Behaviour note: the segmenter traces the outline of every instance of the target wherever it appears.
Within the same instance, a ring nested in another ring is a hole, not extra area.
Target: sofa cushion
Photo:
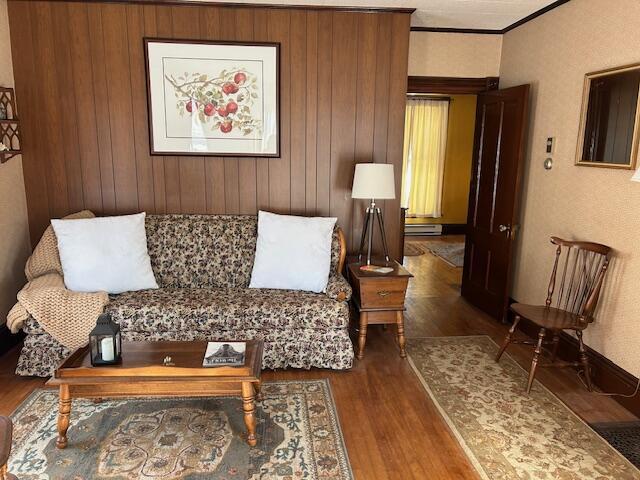
[[[171,288],[243,288],[249,286],[254,260],[257,235],[257,217],[248,215],[148,215],[146,219],[147,245],[153,271],[160,287]],[[339,237],[335,228],[332,240],[331,272],[335,272],[339,261],[340,247]]]
[[[64,282],[67,289],[79,292],[106,292],[116,294],[129,291],[158,288],[151,266],[148,253],[145,226],[145,212],[139,214],[77,219],[52,219],[51,224],[57,238],[57,243],[64,276]]]
[[[256,217],[248,216],[214,215],[148,215],[146,225],[148,249],[154,274],[161,287],[178,288],[225,288],[246,285],[250,277],[256,240]]]
[[[162,289],[125,293],[114,297],[106,309],[119,324],[124,331],[158,332],[177,331],[198,331],[202,332],[224,329],[240,330],[245,329],[342,329],[348,326],[348,305],[344,302],[338,302],[324,295],[298,291],[232,288],[220,289],[192,288],[160,288]]]
[[[291,215],[280,215],[259,210],[258,219],[258,232],[255,258],[249,288],[285,289],[309,291],[320,293],[325,292],[331,268],[331,243],[336,221],[336,217],[307,217]]]

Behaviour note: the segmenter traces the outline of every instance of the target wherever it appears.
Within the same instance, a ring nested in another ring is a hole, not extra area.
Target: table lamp
[[[380,208],[376,206],[375,200],[388,199],[395,199],[395,193],[394,169],[392,164],[361,163],[356,164],[352,192],[352,199],[369,199],[370,203],[366,210],[365,222],[362,233],[360,245],[358,252],[358,261],[361,262],[365,239],[367,239],[367,256],[366,265],[371,265],[372,242],[373,238],[374,222],[374,215],[376,216],[381,233],[384,252],[386,262],[390,262],[386,239],[383,218]]]

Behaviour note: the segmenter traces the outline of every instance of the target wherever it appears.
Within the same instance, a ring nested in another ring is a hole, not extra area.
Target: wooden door
[[[522,85],[502,90],[497,90],[479,94],[478,99],[472,180],[470,190],[464,265],[462,284],[462,295],[470,302],[499,320],[503,320],[507,309],[511,283],[512,249],[518,227],[517,223],[520,192],[520,182],[526,140],[529,85]]]

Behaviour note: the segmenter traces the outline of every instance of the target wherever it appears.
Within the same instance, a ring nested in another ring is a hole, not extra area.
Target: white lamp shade
[[[359,163],[355,167],[355,172],[352,191],[352,198],[357,199],[395,199],[395,193],[394,168],[393,164]]]

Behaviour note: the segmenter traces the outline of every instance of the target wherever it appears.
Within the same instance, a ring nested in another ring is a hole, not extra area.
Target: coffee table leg
[[[257,444],[256,431],[255,400],[255,393],[253,384],[250,382],[242,382],[242,395],[244,416],[244,420],[247,430],[247,443],[252,447]]]
[[[67,431],[69,426],[71,406],[71,399],[68,385],[60,385],[59,400],[59,411],[57,423],[58,435],[56,443],[57,448],[64,449],[67,445]]]

